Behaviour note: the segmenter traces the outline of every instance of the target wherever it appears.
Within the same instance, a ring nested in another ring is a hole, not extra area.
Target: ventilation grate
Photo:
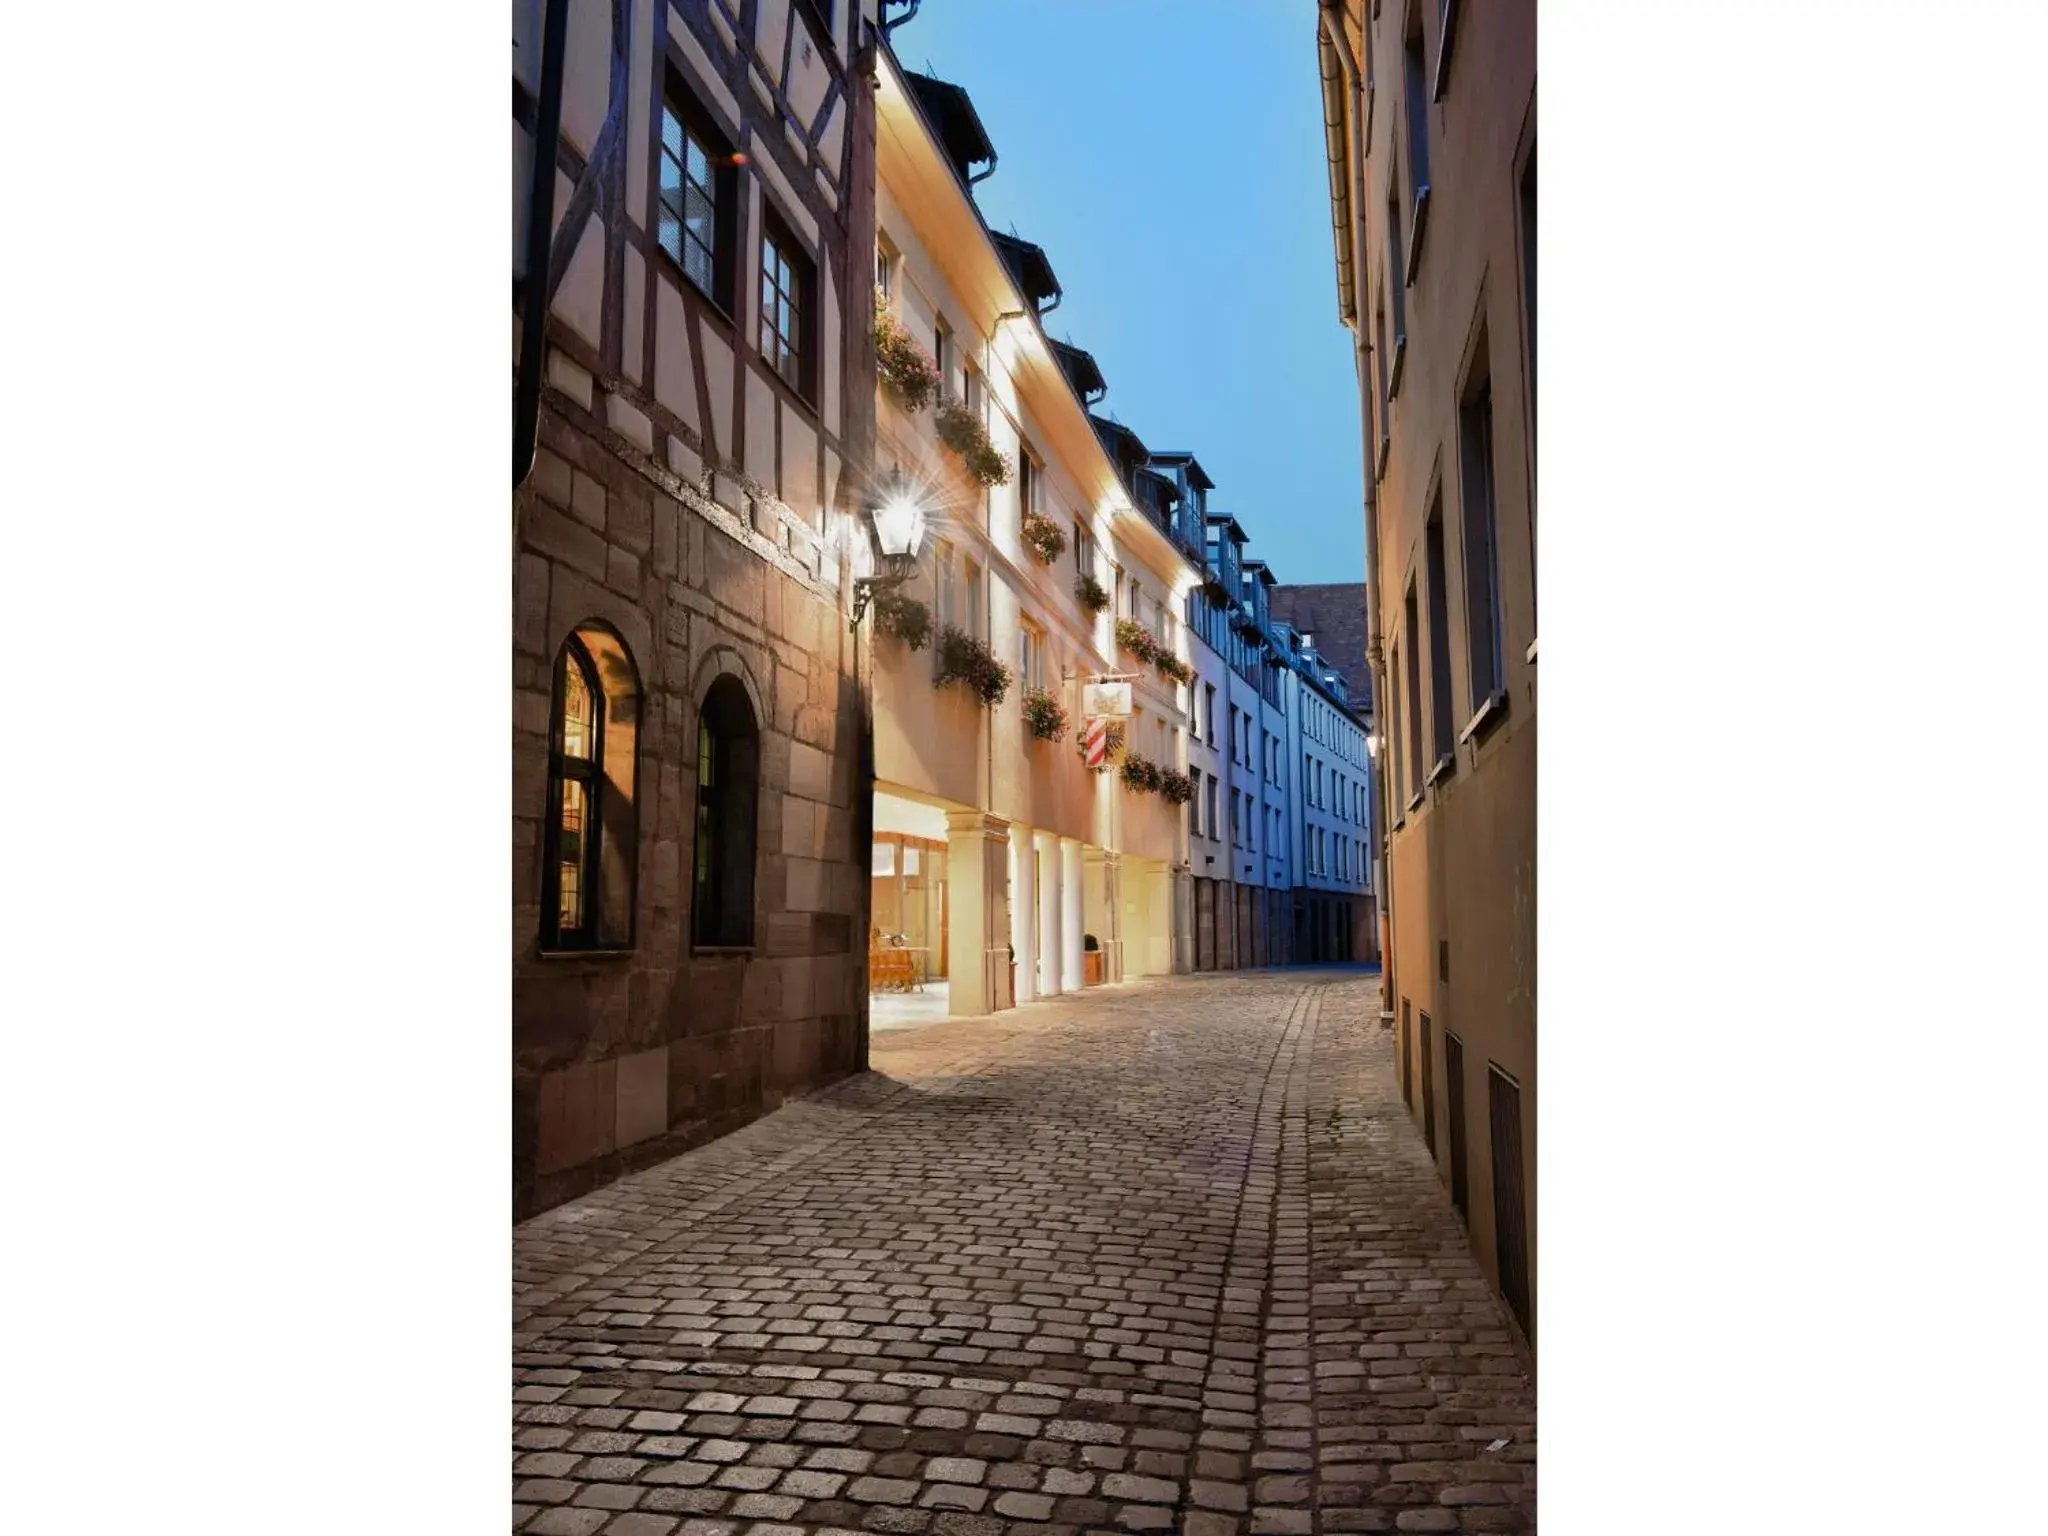
[[[1493,1177],[1495,1245],[1502,1295],[1527,1336],[1531,1334],[1522,1129],[1518,1084],[1495,1064],[1489,1071],[1489,1104]]]

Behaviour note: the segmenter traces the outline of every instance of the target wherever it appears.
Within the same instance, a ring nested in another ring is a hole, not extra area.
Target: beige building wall
[[[1090,774],[1079,759],[1080,685],[1087,678],[1136,668],[1113,650],[1114,610],[1092,616],[1075,597],[1084,531],[1093,551],[1088,571],[1108,590],[1121,572],[1171,615],[1190,577],[1169,546],[1130,506],[1117,472],[1034,323],[1016,313],[1028,309],[891,55],[879,58],[877,223],[890,274],[885,304],[926,353],[943,355],[945,392],[966,400],[971,370],[989,439],[1015,465],[1030,456],[1035,509],[1065,533],[1069,548],[1048,564],[1022,541],[1022,476],[990,489],[976,484],[937,436],[933,410],[906,411],[886,387],[876,388],[876,470],[904,472],[919,488],[931,520],[918,574],[900,590],[931,610],[934,643],[921,651],[878,633],[874,646],[875,773],[880,793],[984,818],[972,824],[1006,840],[1002,860],[949,863],[956,933],[963,918],[993,912],[1000,884],[1004,932],[1017,964],[1015,989],[952,975],[952,1012],[976,1013],[1072,988],[1084,966],[1077,946],[1094,934],[1104,953],[1104,980],[1171,970],[1178,948],[1173,877],[1185,871],[1184,813],[1156,796],[1126,792],[1114,773]],[[1184,690],[1147,668],[1133,686],[1138,710],[1126,730],[1132,748],[1184,770]],[[990,709],[960,685],[935,686],[938,633],[950,624],[983,641],[1014,674],[1006,698]],[[1041,742],[1026,729],[1022,700],[1033,681],[1048,690],[1070,714],[1066,739]],[[1177,616],[1166,630],[1187,655]]]
[[[1534,1341],[1536,1246],[1536,656],[1533,240],[1536,6],[1529,0],[1450,5],[1347,0],[1324,10],[1321,51],[1341,313],[1358,338],[1374,610],[1374,700],[1383,731],[1392,945],[1389,990],[1413,1112],[1433,1138],[1440,1173],[1461,1192],[1475,1249]],[[1487,565],[1469,513],[1486,498],[1483,472],[1468,444],[1483,438],[1490,453],[1500,670],[1494,690],[1471,642],[1475,570]],[[1491,382],[1491,433],[1460,432],[1480,378]],[[1427,527],[1433,511],[1442,517],[1440,599]],[[1450,1081],[1447,1036],[1463,1050],[1463,1082]],[[1445,751],[1436,741],[1439,710],[1451,728]],[[1505,1135],[1511,1105],[1519,1114],[1519,1136]]]

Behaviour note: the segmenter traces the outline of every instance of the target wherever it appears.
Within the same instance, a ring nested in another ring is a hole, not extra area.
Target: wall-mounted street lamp
[[[886,488],[879,505],[866,508],[864,514],[876,560],[876,574],[855,578],[851,628],[857,628],[877,591],[899,586],[915,575],[925,531],[926,520],[924,508],[913,492],[900,479]]]

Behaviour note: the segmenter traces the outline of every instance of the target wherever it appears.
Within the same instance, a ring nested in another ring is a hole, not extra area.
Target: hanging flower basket
[[[1195,674],[1191,665],[1160,647],[1153,658],[1153,664],[1160,675],[1172,681],[1185,684],[1193,681]]]
[[[1165,771],[1158,764],[1147,758],[1134,754],[1125,758],[1120,775],[1124,786],[1134,792],[1157,793],[1163,788]]]
[[[878,293],[875,321],[875,340],[878,373],[882,381],[906,411],[914,413],[922,410],[936,398],[941,382],[936,365],[889,310],[884,299]]]
[[[1142,662],[1149,663],[1154,662],[1160,654],[1158,644],[1147,630],[1134,619],[1122,619],[1116,622],[1115,636],[1119,646]]]
[[[932,626],[929,608],[921,601],[886,588],[874,594],[873,608],[877,630],[901,642],[914,652],[921,650],[930,642]]]
[[[1187,804],[1195,795],[1195,782],[1191,775],[1172,769],[1162,769],[1160,795],[1172,805],[1179,806]]]
[[[941,635],[938,646],[938,665],[933,685],[940,688],[956,681],[966,683],[986,707],[994,707],[1006,696],[1011,680],[1010,669],[995,657],[986,644],[958,629],[948,628]]]
[[[1027,691],[1023,699],[1023,715],[1031,734],[1037,739],[1056,742],[1063,739],[1068,727],[1068,713],[1047,690],[1040,688]]]
[[[1009,483],[1011,468],[1009,459],[993,446],[984,424],[976,413],[957,400],[947,399],[939,406],[935,420],[936,430],[941,442],[960,456],[970,476],[986,488]]]
[[[1062,555],[1067,547],[1066,535],[1053,520],[1037,513],[1026,511],[1021,519],[1021,537],[1042,565],[1050,566]]]
[[[1109,594],[1099,581],[1091,574],[1084,573],[1077,578],[1074,589],[1077,600],[1083,608],[1091,614],[1098,614],[1109,606],[1110,599]]]

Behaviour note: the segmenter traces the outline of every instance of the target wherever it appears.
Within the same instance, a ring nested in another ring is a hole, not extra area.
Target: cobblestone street
[[[1534,1383],[1399,1096],[1391,1034],[1378,1026],[1376,977],[1353,969],[1163,979],[875,1037],[871,1072],[515,1228],[514,1526],[546,1536],[703,1536],[828,1529],[969,1536],[1087,1530],[1275,1533],[1534,1530]]]

